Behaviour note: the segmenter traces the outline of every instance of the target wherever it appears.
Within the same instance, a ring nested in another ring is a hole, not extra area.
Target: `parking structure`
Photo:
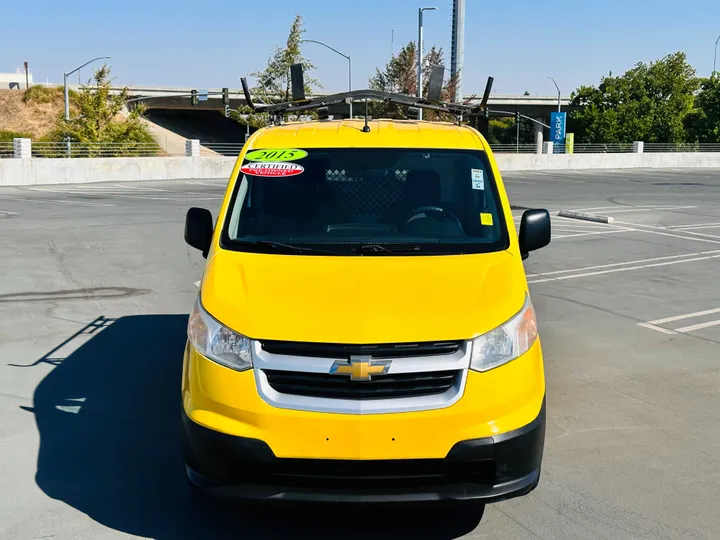
[[[0,265],[4,279],[0,283],[0,419],[0,538],[117,538],[130,536],[159,538],[296,537],[313,534],[431,538],[555,539],[716,538],[720,536],[720,410],[717,397],[720,383],[720,170],[514,171],[503,175],[518,223],[524,208],[548,208],[553,216],[553,239],[549,247],[531,255],[525,262],[545,350],[549,416],[543,473],[539,488],[528,497],[488,506],[481,523],[415,509],[372,508],[358,521],[357,510],[312,508],[273,514],[197,503],[185,485],[176,440],[180,368],[186,317],[196,293],[203,260],[182,242],[183,220],[188,206],[206,206],[216,214],[227,181],[198,180],[0,188]],[[557,217],[561,209],[614,217],[612,224]],[[378,522],[391,524],[378,533]]]

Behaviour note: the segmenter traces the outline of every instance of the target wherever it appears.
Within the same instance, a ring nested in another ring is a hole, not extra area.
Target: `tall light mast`
[[[464,52],[465,6],[465,0],[453,0],[452,42],[451,49],[451,77],[457,77],[456,91],[454,98],[455,102],[462,102],[462,80],[463,76]]]

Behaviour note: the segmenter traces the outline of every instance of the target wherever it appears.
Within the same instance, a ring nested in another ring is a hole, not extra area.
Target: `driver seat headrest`
[[[436,202],[441,199],[441,189],[440,176],[436,171],[428,169],[409,170],[404,189],[406,200],[419,202],[423,204],[425,203]]]

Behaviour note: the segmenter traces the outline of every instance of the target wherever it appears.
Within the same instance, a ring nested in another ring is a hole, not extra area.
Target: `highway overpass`
[[[210,88],[204,89],[143,86],[128,86],[128,94],[133,103],[143,102],[147,109],[146,117],[155,127],[155,136],[166,150],[170,150],[169,146],[182,146],[185,139],[198,139],[206,143],[231,143],[243,142],[252,129],[242,126],[218,113],[224,111],[221,88]],[[557,110],[558,102],[557,96],[502,95],[492,94],[488,104],[490,109],[512,113],[518,112],[545,124],[549,124],[550,113]],[[229,89],[230,109],[238,109],[246,104],[242,90],[239,88]],[[478,104],[482,96],[482,92],[467,95],[465,99]],[[571,110],[569,96],[559,99],[563,111]],[[193,106],[190,97],[192,90],[197,90],[200,100]],[[540,131],[545,131],[544,136],[548,136],[547,129],[543,130],[541,124],[535,124],[536,138]],[[123,87],[112,87],[111,93],[119,93]],[[329,92],[319,92],[312,97],[329,95]],[[200,98],[200,91],[207,92],[207,99]],[[79,85],[68,85],[72,89],[79,90]]]
[[[222,88],[182,88],[139,86],[128,86],[128,93],[131,98],[149,98],[142,101],[149,110],[210,110],[223,111],[222,94]],[[492,94],[487,105],[492,109],[514,112],[519,112],[524,115],[548,122],[550,113],[557,110],[558,102],[557,95],[548,96],[503,95]],[[230,109],[236,109],[246,104],[241,88],[229,89],[230,103]],[[190,95],[192,90],[208,91],[207,100],[199,101],[197,105],[192,105]],[[561,108],[565,111],[570,111],[570,99],[568,95],[560,99]],[[479,102],[482,96],[482,91],[466,95],[464,99]],[[328,95],[328,92],[317,92],[314,96]],[[119,92],[123,87],[119,87],[112,90]],[[74,85],[69,88],[78,88]]]

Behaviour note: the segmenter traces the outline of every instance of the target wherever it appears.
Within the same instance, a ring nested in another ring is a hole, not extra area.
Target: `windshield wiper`
[[[273,241],[265,240],[259,240],[261,241],[249,242],[242,242],[248,245],[255,245],[266,246],[278,250],[289,252],[313,254],[339,255],[337,251],[318,249],[317,248],[305,247]]]
[[[420,245],[400,246],[395,247],[391,246],[385,246],[377,244],[368,244],[356,247],[354,251],[361,253],[376,253],[380,252],[385,253],[411,253],[420,251]]]

